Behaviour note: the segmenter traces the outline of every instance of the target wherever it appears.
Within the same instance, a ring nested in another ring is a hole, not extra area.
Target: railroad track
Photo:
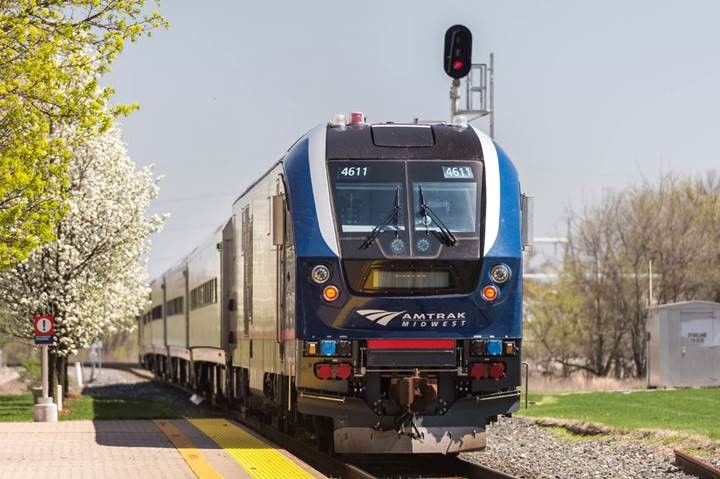
[[[720,469],[705,461],[691,456],[675,448],[675,465],[686,473],[700,478],[701,479],[720,479]]]

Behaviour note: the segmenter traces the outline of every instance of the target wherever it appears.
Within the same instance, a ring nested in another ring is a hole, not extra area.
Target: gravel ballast
[[[672,459],[648,446],[640,444],[627,444],[605,437],[601,439],[589,437],[574,441],[566,441],[547,430],[518,418],[499,418],[499,422],[487,427],[487,449],[482,452],[463,454],[463,459],[479,463],[521,478],[530,479],[633,478],[692,479],[694,476],[687,475],[670,463]]]

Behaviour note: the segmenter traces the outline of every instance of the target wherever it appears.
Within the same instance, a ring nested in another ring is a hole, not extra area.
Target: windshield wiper
[[[423,193],[422,186],[418,184],[419,190],[420,212],[423,217],[423,224],[425,224],[427,234],[429,231],[429,226],[432,221],[436,223],[441,236],[442,236],[448,246],[455,246],[457,240],[450,230],[434,212],[425,201]]]
[[[399,232],[400,200],[400,189],[399,185],[396,189],[393,208],[383,222],[375,226],[365,239],[359,249],[365,249],[372,245],[375,240],[384,230],[384,228],[394,222],[396,237],[399,236]]]

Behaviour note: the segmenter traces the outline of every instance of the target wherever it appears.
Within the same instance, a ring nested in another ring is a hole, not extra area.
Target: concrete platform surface
[[[0,423],[0,477],[5,478],[129,478],[138,479],[146,477],[163,478],[192,478],[196,477],[186,465],[183,459],[161,431],[156,428],[151,421],[71,421],[52,423]]]
[[[120,421],[65,421],[54,423],[0,423],[0,478],[44,479],[55,478],[116,478],[120,479],[220,477],[245,478],[276,477],[280,463],[291,476],[325,477],[284,451],[279,451],[259,438],[249,436],[247,431],[222,420],[211,420],[195,424],[181,419],[165,422],[142,420],[124,420]],[[279,460],[273,454],[283,453],[288,459]]]

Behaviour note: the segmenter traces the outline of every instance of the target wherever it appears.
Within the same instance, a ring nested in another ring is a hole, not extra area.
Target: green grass
[[[59,416],[59,420],[82,420],[139,419],[168,419],[188,417],[206,417],[213,414],[202,408],[189,404],[180,405],[162,401],[154,401],[145,399],[123,398],[95,398],[88,396],[82,396],[78,398],[65,400],[64,409]],[[31,392],[20,395],[0,395],[0,422],[21,421],[32,421],[33,411],[33,400]]]
[[[0,395],[0,422],[32,421],[33,409],[33,400],[32,393],[25,393],[18,395]]]
[[[523,408],[516,414],[528,416],[560,418],[605,424],[614,428],[631,430],[640,428],[668,430],[705,436],[714,439],[720,439],[720,389],[683,389],[679,390],[665,390],[637,391],[629,393],[607,392],[542,395],[530,394],[531,403],[528,409]]]

